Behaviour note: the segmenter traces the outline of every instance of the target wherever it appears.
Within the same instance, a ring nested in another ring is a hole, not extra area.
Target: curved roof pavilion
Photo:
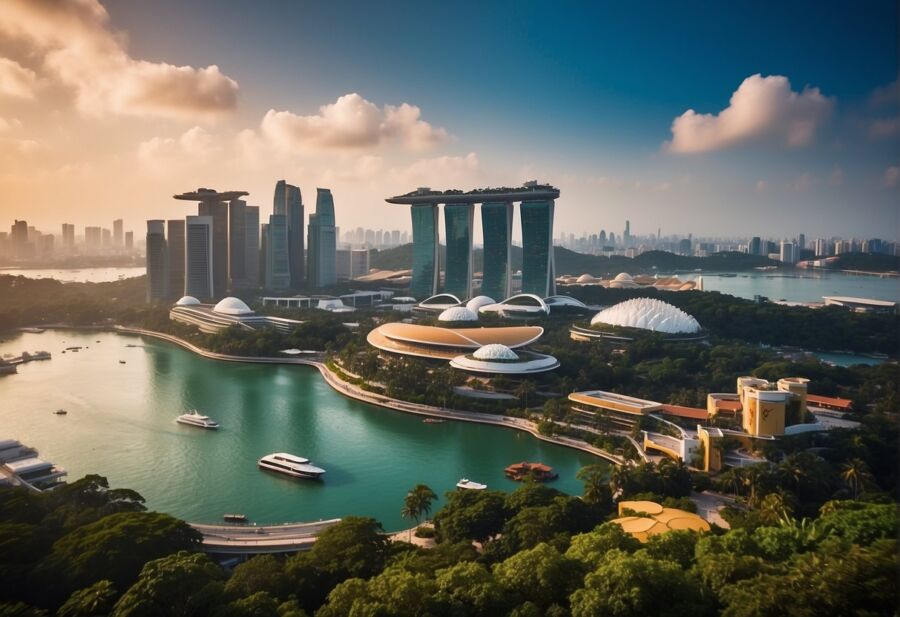
[[[429,358],[451,359],[463,353],[469,353],[489,344],[500,344],[512,349],[523,347],[538,340],[543,333],[543,328],[536,326],[481,328],[445,328],[398,322],[393,322],[379,326],[368,333],[367,342],[372,346],[387,352]]]

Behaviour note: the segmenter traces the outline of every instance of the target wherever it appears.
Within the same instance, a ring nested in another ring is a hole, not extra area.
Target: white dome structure
[[[184,296],[176,302],[176,306],[192,306],[199,305],[202,303],[198,299],[192,296]]]
[[[465,308],[471,311],[477,315],[481,307],[488,305],[493,304],[497,301],[489,297],[484,295],[480,295],[471,299],[466,303]]]
[[[239,316],[242,315],[252,315],[253,311],[241,299],[234,297],[226,297],[217,303],[213,309],[213,312],[223,314]]]
[[[477,321],[478,317],[476,313],[466,307],[460,306],[448,308],[439,314],[438,320],[442,322],[464,322]]]
[[[515,361],[519,359],[518,355],[510,348],[501,344],[489,344],[481,347],[471,354],[476,360],[495,361]]]
[[[681,310],[667,303],[656,299],[646,298],[638,298],[619,303],[596,314],[591,321],[591,325],[604,324],[623,327],[636,328],[671,334],[687,333],[692,334],[699,332],[702,328],[695,318]]]
[[[586,273],[581,275],[576,279],[576,283],[581,284],[594,284],[597,280],[595,277]]]
[[[614,279],[616,281],[632,281],[633,277],[629,274],[624,272],[620,272]]]

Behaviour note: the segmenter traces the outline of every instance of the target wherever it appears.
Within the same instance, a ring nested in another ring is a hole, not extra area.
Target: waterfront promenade
[[[202,534],[202,547],[205,552],[221,555],[250,555],[268,553],[291,553],[310,549],[321,532],[338,523],[342,519],[330,519],[315,522],[260,526],[250,525],[218,525],[189,523],[192,528]]]

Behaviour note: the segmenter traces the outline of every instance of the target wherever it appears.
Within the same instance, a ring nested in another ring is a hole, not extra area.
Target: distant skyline
[[[900,87],[897,80],[897,3],[881,0],[859,5],[827,2],[624,5],[568,2],[392,3],[389,9],[363,2],[332,3],[197,1],[4,0],[0,5],[0,219],[24,218],[44,231],[58,233],[61,222],[106,226],[118,217],[140,233],[146,218],[179,218],[192,213],[171,195],[201,187],[249,191],[247,202],[269,215],[277,179],[300,186],[309,213],[318,187],[331,188],[339,228],[410,228],[408,208],[386,205],[383,198],[422,186],[469,189],[538,180],[560,187],[555,232],[620,232],[629,218],[633,235],[664,234],[741,237],[844,236],[898,238],[900,191]]]

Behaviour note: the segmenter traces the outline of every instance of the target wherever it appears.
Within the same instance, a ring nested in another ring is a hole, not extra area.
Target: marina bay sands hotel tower
[[[482,227],[484,239],[484,261],[481,293],[501,302],[511,295],[511,243],[514,202],[520,202],[523,245],[522,291],[545,297],[555,293],[552,237],[555,201],[560,196],[557,188],[532,181],[516,188],[481,189],[464,193],[460,190],[434,191],[425,187],[404,195],[387,198],[388,203],[410,205],[413,231],[413,270],[410,293],[420,301],[439,292],[441,263],[439,257],[439,206],[444,204],[446,254],[443,291],[464,300],[473,297],[473,227],[476,204],[481,204]]]

